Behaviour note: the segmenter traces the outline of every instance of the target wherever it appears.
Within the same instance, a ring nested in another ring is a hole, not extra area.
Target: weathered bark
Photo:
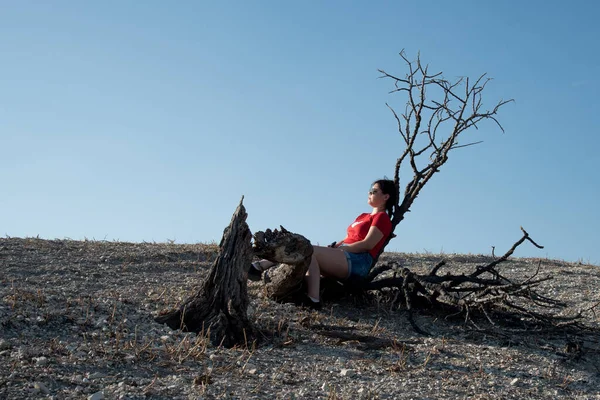
[[[260,231],[254,235],[254,252],[256,256],[280,264],[270,269],[264,274],[265,290],[268,297],[277,301],[283,300],[291,296],[299,290],[309,266],[313,251],[310,241],[301,235],[289,232],[281,226],[281,231],[268,229],[264,232]]]
[[[237,345],[246,345],[252,341],[254,336],[253,329],[247,317],[248,297],[247,292],[246,269],[252,260],[251,233],[246,222],[247,214],[243,205],[243,196],[229,225],[225,230],[219,248],[219,254],[197,293],[186,300],[179,309],[157,317],[157,322],[166,324],[173,329],[209,334],[211,342],[215,345],[230,347]]]

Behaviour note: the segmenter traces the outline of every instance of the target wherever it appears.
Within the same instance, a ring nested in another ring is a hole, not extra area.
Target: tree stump
[[[243,196],[229,225],[225,230],[219,246],[219,254],[211,268],[208,275],[203,281],[200,289],[196,294],[185,301],[180,308],[154,318],[157,322],[166,324],[173,329],[209,334],[211,342],[215,345],[221,345],[228,347],[250,343],[254,337],[254,331],[247,317],[248,298],[246,270],[252,259],[251,233],[246,222],[247,214],[243,205]]]
[[[277,301],[282,301],[296,293],[300,288],[310,263],[313,252],[313,248],[309,240],[303,236],[295,233],[290,232],[281,226],[281,231],[268,229],[264,232],[260,231],[254,235],[254,254],[257,256],[279,264],[270,269],[264,274],[265,290],[268,297]]]

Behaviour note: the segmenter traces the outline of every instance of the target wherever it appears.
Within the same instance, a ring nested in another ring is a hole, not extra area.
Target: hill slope
[[[45,394],[58,398],[82,398],[101,391],[106,398],[152,399],[193,398],[327,398],[600,398],[600,366],[597,333],[556,341],[542,341],[539,335],[487,334],[470,330],[460,322],[421,313],[416,322],[434,335],[423,338],[411,329],[404,310],[390,310],[388,305],[375,302],[357,303],[351,300],[327,304],[320,314],[262,298],[260,283],[249,283],[251,319],[268,337],[256,347],[248,349],[227,349],[211,347],[205,336],[179,332],[155,323],[153,317],[161,310],[175,306],[192,293],[218,252],[215,245],[192,245],[0,238],[0,398],[37,398]],[[600,300],[600,267],[549,260],[511,259],[503,268],[508,273],[520,273],[521,267],[540,264],[542,269],[556,277],[541,288],[547,294],[566,301],[576,309],[589,307]],[[413,271],[426,271],[443,256],[388,253],[381,260],[398,260]],[[444,255],[452,269],[468,268],[489,261],[485,256]],[[585,323],[597,330],[600,320],[590,312]],[[347,332],[353,338],[332,337],[331,332]],[[576,339],[576,349],[563,347]]]

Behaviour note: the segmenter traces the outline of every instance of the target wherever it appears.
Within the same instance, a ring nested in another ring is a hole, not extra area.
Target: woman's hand
[[[326,247],[336,248],[340,247],[344,242],[344,240],[337,242],[333,242],[329,245]]]

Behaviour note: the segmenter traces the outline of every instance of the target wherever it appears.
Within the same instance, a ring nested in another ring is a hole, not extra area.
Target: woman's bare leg
[[[347,278],[348,274],[348,264],[345,254],[341,249],[337,248],[314,246],[314,250],[306,277],[306,281],[308,288],[307,292],[308,296],[314,299],[320,299],[320,279],[321,275],[341,279]]]

